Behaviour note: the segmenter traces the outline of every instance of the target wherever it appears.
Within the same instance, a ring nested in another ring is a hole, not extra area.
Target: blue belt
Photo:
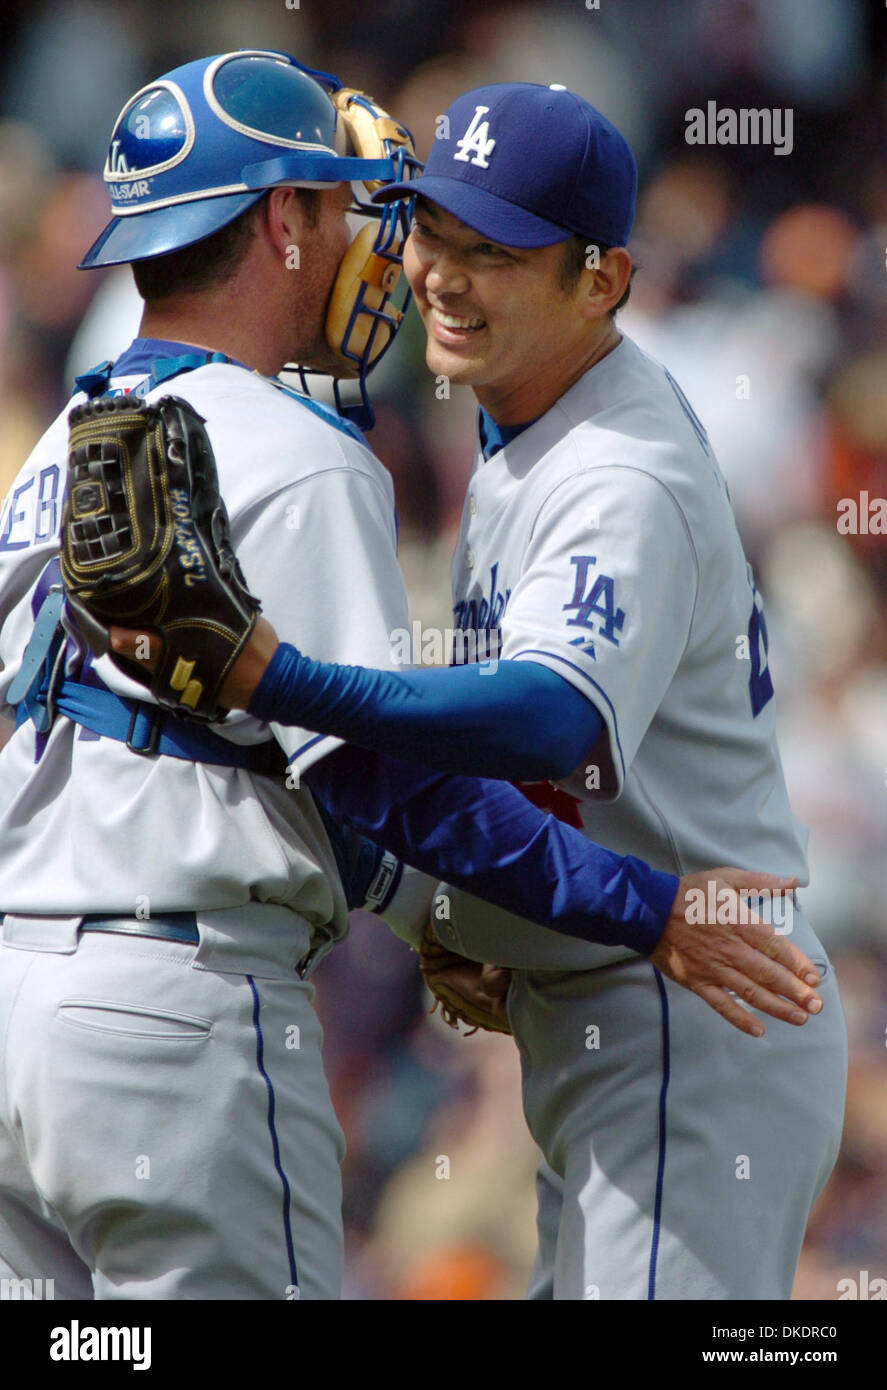
[[[286,771],[286,755],[274,739],[251,745],[240,745],[191,720],[168,715],[158,706],[117,696],[114,692],[65,679],[58,689],[55,704],[59,712],[96,733],[125,742],[130,751],[148,756],[159,754],[223,766],[244,768],[257,773],[271,774]]]
[[[82,919],[80,931],[106,932],[149,937],[197,945],[199,938],[196,914],[192,912],[174,912],[142,919],[129,916],[103,915],[88,915]]]
[[[61,621],[64,603],[58,559],[51,560],[35,590],[34,603],[43,595],[19,671],[11,683],[5,701],[16,708],[16,728],[31,719],[39,735],[48,733],[58,712],[96,735],[124,742],[131,752],[144,756],[165,755],[185,760],[248,770],[253,773],[273,776],[284,775],[289,760],[273,737],[256,744],[240,745],[189,718],[170,715],[156,704],[121,697],[99,682],[94,672],[82,680],[65,677],[67,635]],[[44,748],[38,743],[38,760]]]
[[[242,768],[257,774],[282,775],[287,765],[286,755],[274,739],[255,744],[240,745],[191,720],[168,715],[159,706],[120,697],[111,691],[64,678],[57,686],[52,704],[54,709],[96,734],[123,742],[131,752],[147,756],[159,754],[221,766]],[[38,712],[47,702],[47,690],[43,687],[17,706],[17,726],[33,716],[31,707],[38,706]]]

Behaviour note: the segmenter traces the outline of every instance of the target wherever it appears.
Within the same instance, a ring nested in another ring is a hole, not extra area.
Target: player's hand
[[[792,893],[799,880],[724,867],[682,877],[663,936],[649,959],[665,975],[694,992],[735,1027],[751,1036],[763,1036],[765,1026],[733,997],[733,992],[749,1007],[798,1026],[823,1008],[823,1001],[814,989],[820,982],[819,972],[803,952],[759,918],[743,895],[764,892],[777,896]],[[702,902],[717,904],[716,920],[697,921]]]
[[[220,691],[221,704],[227,709],[246,709],[279,644],[276,632],[268,621],[260,615],[247,642]],[[115,653],[143,662],[148,670],[155,670],[163,649],[162,639],[157,632],[145,632],[113,626],[110,629],[110,646]]]

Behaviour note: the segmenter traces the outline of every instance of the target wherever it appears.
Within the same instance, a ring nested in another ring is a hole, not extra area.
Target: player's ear
[[[265,224],[270,238],[275,249],[282,257],[286,256],[293,246],[297,246],[305,223],[304,207],[294,188],[271,188],[265,200]]]
[[[596,267],[588,267],[580,282],[582,294],[581,310],[585,318],[598,318],[604,316],[621,300],[630,282],[632,267],[631,255],[624,247],[615,247],[602,254]]]

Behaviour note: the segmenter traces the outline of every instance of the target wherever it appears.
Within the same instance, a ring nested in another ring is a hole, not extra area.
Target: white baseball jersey
[[[453,568],[456,621],[462,628],[500,629],[502,657],[541,662],[587,695],[601,715],[605,729],[582,763],[558,788],[554,810],[603,844],[680,875],[725,863],[806,877],[804,834],[790,812],[776,744],[763,615],[736,529],[727,489],[699,422],[667,371],[625,338],[545,414],[485,462],[478,447]],[[634,952],[571,941],[447,888],[449,916],[435,922],[441,941],[468,955],[515,967],[507,1004],[521,1058],[525,1118],[544,1155],[538,1174],[539,1250],[529,1292],[532,1299],[788,1299],[809,1212],[834,1164],[840,1142],[846,1071],[846,1031],[836,984],[820,942],[799,910],[787,922],[795,941],[821,969],[824,1010],[800,1029],[766,1018],[766,1038],[750,1040]]]
[[[791,813],[777,749],[763,612],[739,538],[727,488],[702,427],[670,374],[625,337],[544,415],[486,461],[478,440],[452,571],[456,627],[499,634],[501,658],[535,661],[555,671],[592,701],[606,726],[597,744],[560,789],[576,802],[562,802],[591,839],[677,875],[725,863],[806,878],[805,831]],[[631,954],[627,949],[585,946],[489,909],[450,889],[459,947],[479,958],[539,968],[611,962]],[[490,932],[504,948],[490,954]]]
[[[171,758],[140,758],[115,739],[97,737],[59,716],[39,760],[33,723],[19,727],[0,756],[0,912],[52,913],[136,912],[141,897],[150,912],[239,908],[251,900],[279,903],[336,937],[346,929],[347,909],[330,846],[309,794],[289,780]],[[322,659],[389,666],[391,631],[406,625],[406,600],[397,561],[393,490],[388,472],[358,439],[262,378],[232,364],[211,364],[187,373],[149,393],[148,400],[171,391],[187,399],[206,420],[243,573],[280,637]],[[32,597],[39,575],[56,552],[67,451],[67,407],[38,444],[14,483],[0,519],[0,703],[19,667],[33,624]],[[339,742],[300,729],[273,726],[274,734],[301,774]],[[244,713],[233,713],[213,730],[238,743],[258,743],[269,731]],[[102,657],[94,670],[118,694],[147,701],[149,693]],[[143,374],[114,380],[113,386],[133,387]]]

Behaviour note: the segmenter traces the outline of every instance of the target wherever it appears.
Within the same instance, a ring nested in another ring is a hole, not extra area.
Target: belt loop
[[[329,952],[335,943],[332,939],[325,939],[312,948],[296,967],[296,973],[302,981],[309,979],[321,961]]]

